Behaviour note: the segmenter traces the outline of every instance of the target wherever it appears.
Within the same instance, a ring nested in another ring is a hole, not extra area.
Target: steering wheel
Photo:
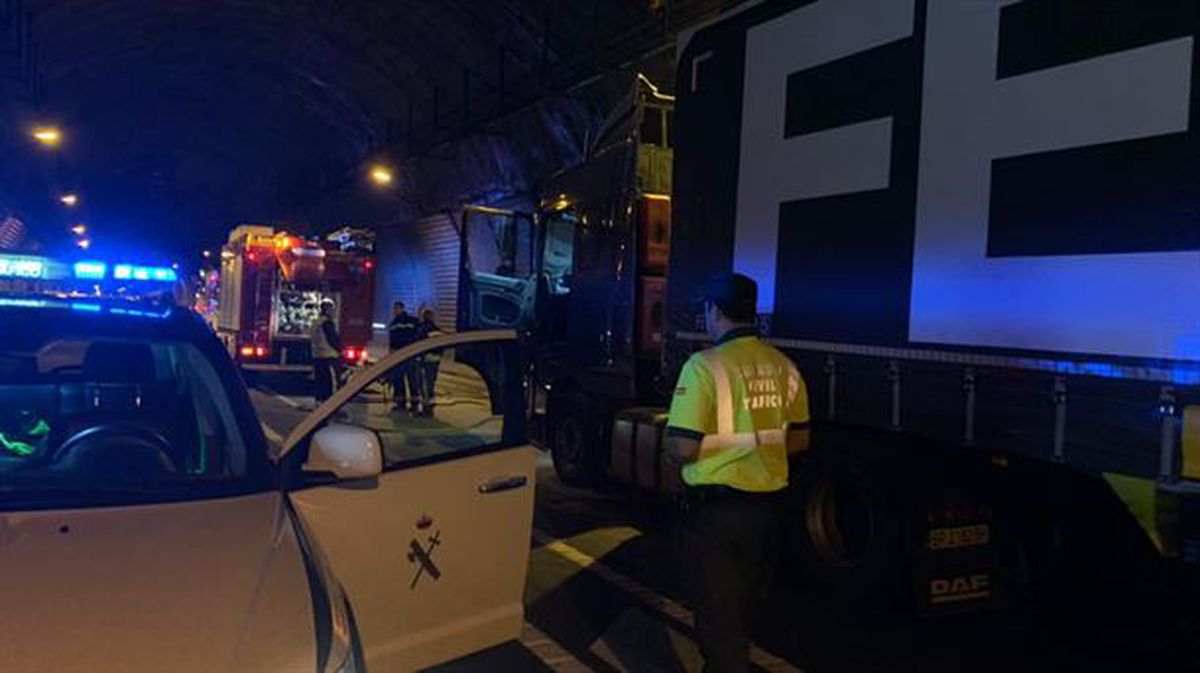
[[[148,427],[126,423],[112,423],[88,427],[69,436],[52,455],[53,470],[94,475],[107,479],[130,480],[152,479],[175,474],[178,469],[170,456],[171,445],[162,435]]]

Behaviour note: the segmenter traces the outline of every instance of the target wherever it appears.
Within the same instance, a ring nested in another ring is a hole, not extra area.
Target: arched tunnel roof
[[[178,227],[194,243],[239,221],[270,220],[300,213],[294,204],[351,179],[374,154],[411,152],[424,139],[481,120],[508,104],[539,96],[549,68],[559,77],[582,77],[605,66],[600,56],[619,47],[632,52],[663,37],[663,3],[590,0],[6,0],[0,3],[0,20],[28,17],[28,45],[17,37],[9,58],[33,60],[31,66],[9,70],[30,73],[28,103],[10,115],[27,121],[50,120],[60,123],[68,139],[52,163],[41,168],[50,190],[78,189],[98,230],[117,228],[133,238],[157,235],[163,227]],[[675,11],[698,16],[732,3],[675,0]]]

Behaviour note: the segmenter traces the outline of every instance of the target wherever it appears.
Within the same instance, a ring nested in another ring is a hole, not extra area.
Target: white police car
[[[442,336],[394,353],[359,376],[298,427],[273,457],[245,388],[218,339],[189,311],[127,301],[10,295],[0,297],[0,671],[205,671],[402,671],[425,667],[513,638],[523,622],[522,597],[532,521],[534,454],[524,439],[520,369],[512,332],[489,332]],[[433,401],[431,418],[396,412],[386,390],[394,371],[416,372]]]

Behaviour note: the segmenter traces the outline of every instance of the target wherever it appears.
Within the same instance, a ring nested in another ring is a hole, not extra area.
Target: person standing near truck
[[[671,403],[667,431],[667,450],[680,465],[687,506],[685,526],[685,566],[692,569],[693,603],[698,643],[705,660],[705,673],[745,672],[748,666],[749,630],[760,599],[769,587],[780,543],[789,457],[809,449],[809,414],[806,386],[797,368],[787,356],[758,338],[755,328],[757,284],[742,274],[725,274],[712,279],[705,287],[704,308],[707,330],[716,345],[691,356],[683,368]]]
[[[436,382],[441,361],[441,353],[435,350],[425,353],[421,358],[420,366],[421,370],[422,405],[421,414],[427,417],[432,417],[435,404],[435,392]],[[438,336],[443,334],[436,322],[434,311],[426,307],[421,313],[421,320],[418,330],[420,340]]]
[[[334,305],[332,301],[325,300],[320,304],[319,317],[313,324],[310,333],[310,341],[314,379],[314,400],[318,406],[333,394],[342,348],[337,327],[334,321]]]
[[[407,408],[413,415],[418,412],[421,395],[420,374],[416,364],[407,361],[394,368],[392,375],[392,385],[395,402],[394,410],[401,411]],[[405,302],[396,300],[393,305],[393,318],[388,326],[389,342],[389,351],[395,351],[416,342],[420,338],[419,331],[420,323],[415,317],[407,313]]]

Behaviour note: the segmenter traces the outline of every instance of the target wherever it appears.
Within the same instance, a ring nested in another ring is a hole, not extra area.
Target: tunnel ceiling
[[[549,91],[548,83],[566,83],[615,64],[614,60],[664,44],[671,22],[695,21],[735,2],[699,0],[152,0],[0,0],[0,29],[11,19],[7,72],[26,78],[27,101],[9,111],[14,119],[56,121],[69,139],[50,165],[40,168],[49,189],[78,189],[89,208],[78,215],[94,219],[98,236],[149,238],[177,249],[216,240],[236,221],[273,221],[299,211],[294,205],[355,178],[374,156],[401,160],[435,139],[468,129]],[[8,184],[8,199],[41,198]],[[22,16],[28,18],[27,45],[20,38]],[[1,204],[39,213],[30,203]]]

